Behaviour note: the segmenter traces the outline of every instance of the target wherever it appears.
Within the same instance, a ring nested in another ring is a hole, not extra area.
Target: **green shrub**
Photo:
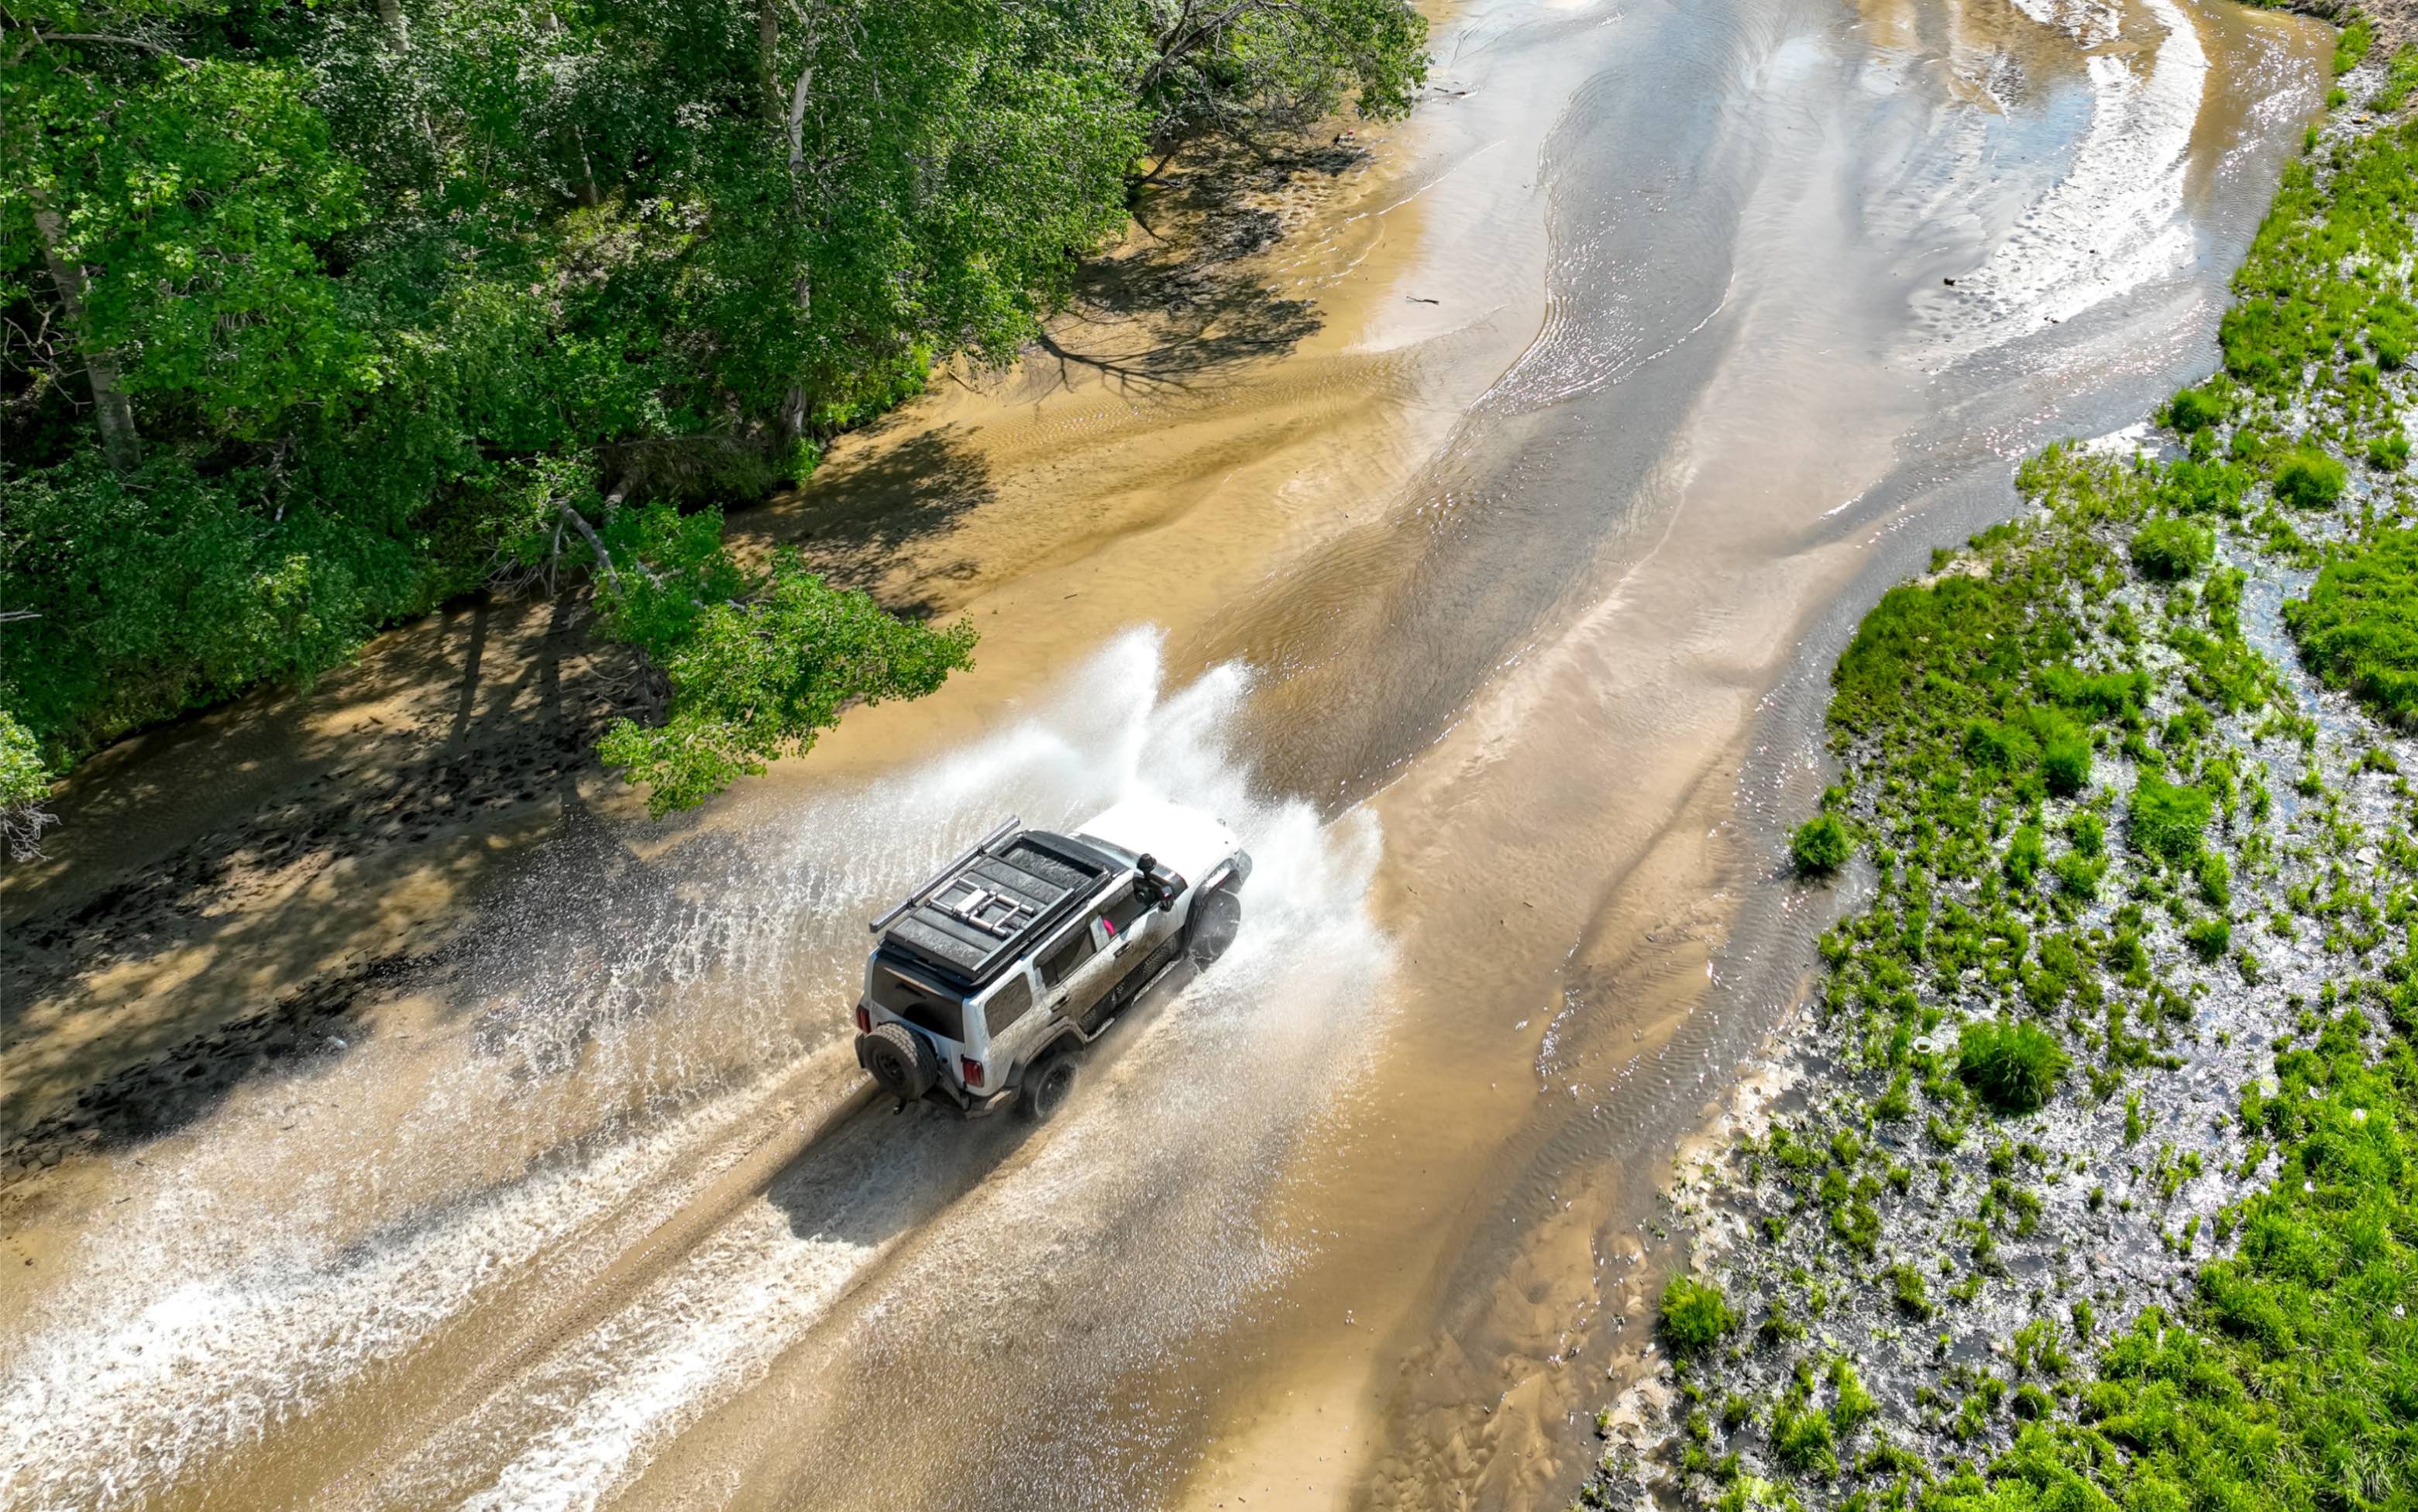
[[[2067,1058],[2052,1037],[2033,1025],[1982,1020],[1966,1026],[1958,1048],[1958,1073],[1996,1111],[2016,1115],[2031,1112],[2045,1105],[2067,1064]]]
[[[1707,1351],[1737,1327],[1738,1320],[1717,1285],[1678,1275],[1667,1283],[1660,1301],[1660,1331],[1675,1359],[1693,1359]]]
[[[2042,770],[2048,790],[2060,797],[2072,797],[2089,787],[2092,776],[2093,754],[2089,738],[2078,731],[2060,733],[2043,744],[2042,757]]]
[[[2187,389],[2177,393],[2165,408],[2165,422],[2179,434],[2190,435],[2218,423],[2226,418],[2227,405],[2217,394],[2206,389]]]
[[[2148,675],[2141,672],[2116,672],[2086,674],[2071,666],[2054,665],[2043,670],[2038,679],[2042,692],[2059,705],[2080,710],[2098,720],[2123,721],[2140,713],[2150,689]]]
[[[2186,942],[2200,961],[2212,963],[2222,957],[2230,945],[2230,924],[2224,917],[2207,917],[2195,921],[2184,931]]]
[[[2273,492],[2277,501],[2297,508],[2310,509],[2327,507],[2338,500],[2348,483],[2348,472],[2341,462],[2322,452],[2303,449],[2287,453],[2274,472]]]
[[[2377,471],[2398,472],[2406,466],[2411,451],[2411,444],[2406,433],[2397,430],[2371,440],[2364,454],[2368,465]]]
[[[1808,876],[1823,876],[1836,871],[1852,855],[1852,840],[1844,823],[1833,814],[1824,813],[1808,821],[1795,832],[1790,848],[1792,861],[1798,874]]]
[[[2128,824],[2129,836],[2135,850],[2178,866],[2190,864],[2198,853],[2202,835],[2212,814],[2212,796],[2196,787],[2172,785],[2153,772],[2144,771],[2140,775],[2132,802]]]
[[[2066,825],[2066,832],[2074,850],[2087,857],[2098,857],[2104,852],[2105,824],[2098,814],[2086,811],[2073,816]]]
[[[2161,519],[2149,522],[2134,534],[2130,545],[2130,557],[2135,568],[2145,576],[2154,580],[2170,582],[2187,579],[2212,560],[2213,542],[2211,532],[2177,519]]]

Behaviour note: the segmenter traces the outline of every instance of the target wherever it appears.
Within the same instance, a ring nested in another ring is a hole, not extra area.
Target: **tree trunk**
[[[809,66],[802,69],[791,92],[786,121],[786,132],[788,144],[788,171],[794,184],[804,169],[803,119],[812,85],[814,69]]]
[[[777,73],[777,57],[779,36],[778,0],[758,0],[758,84],[761,107],[768,121],[778,123],[782,118],[782,103]]]
[[[377,0],[378,14],[392,49],[396,53],[406,53],[409,49],[408,22],[402,9],[400,0]]]
[[[118,472],[131,471],[140,464],[140,440],[129,401],[120,384],[114,358],[94,348],[85,316],[86,272],[81,264],[64,257],[59,249],[64,237],[64,221],[40,191],[32,193],[34,221],[44,245],[46,262],[84,364],[105,457]]]

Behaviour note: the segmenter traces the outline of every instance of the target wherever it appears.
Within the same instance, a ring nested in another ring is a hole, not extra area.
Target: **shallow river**
[[[1209,224],[1281,229],[1264,249],[1174,266],[1138,242],[1022,371],[949,381],[741,527],[984,631],[978,670],[929,702],[861,710],[820,749],[679,825],[651,829],[595,773],[550,768],[496,818],[436,817],[317,867],[222,844],[158,923],[85,962],[59,923],[284,803],[304,814],[418,760],[503,751],[561,680],[542,605],[431,620],[373,647],[359,673],[134,744],[80,776],[53,863],[6,880],[20,992],[0,1040],[0,1081],[25,1127],[107,1064],[345,972],[361,1007],[271,1045],[191,1117],[82,1143],[0,1214],[0,1504],[14,1507],[1558,1506],[1592,1458],[1588,1416],[1642,1361],[1641,1291],[1664,1260],[1653,1209],[1667,1154],[1800,988],[1828,899],[1779,876],[1781,837],[1819,794],[1822,675],[1863,607],[1943,545],[2012,512],[2013,462],[2051,438],[2115,432],[2211,365],[2225,283],[2319,97],[2326,33],[2212,0],[1474,4],[1439,25],[1434,88],[1410,122],[1251,184]],[[1137,787],[1218,808],[1259,859],[1234,955],[1137,1013],[1045,1132],[866,1107],[843,1030],[866,917],[1002,813],[1064,824]],[[415,956],[382,997],[360,991],[362,963]]]

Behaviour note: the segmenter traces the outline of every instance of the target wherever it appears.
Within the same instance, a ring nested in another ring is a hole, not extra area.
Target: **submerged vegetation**
[[[54,771],[120,734],[273,679],[307,679],[344,662],[372,631],[488,581],[603,580],[602,623],[627,631],[661,674],[666,733],[616,740],[614,759],[681,804],[829,723],[830,695],[915,695],[963,658],[967,631],[871,626],[871,605],[805,587],[794,563],[749,575],[721,549],[711,508],[807,473],[830,436],[915,392],[939,359],[1010,358],[1071,288],[1077,263],[1126,226],[1128,195],[1196,145],[1297,131],[1348,103],[1379,117],[1402,113],[1425,73],[1424,22],[1403,0],[1055,0],[1010,7],[953,0],[608,0],[563,7],[495,0],[394,0],[336,8],[270,0],[35,0],[0,15],[0,708]],[[667,583],[699,612],[660,614]]]
[[[2337,130],[2291,170],[2238,279],[2218,375],[2168,404],[2162,458],[2054,446],[2018,474],[2027,511],[1882,598],[1835,667],[1829,722],[1844,770],[1823,806],[1875,874],[1871,897],[1822,938],[1823,985],[1793,1047],[1811,1080],[1680,1186],[1705,1273],[1664,1292],[1674,1435],[1615,1446],[1583,1502],[1978,1512],[2159,1512],[2418,1507],[2418,1169],[2401,1130],[2418,1123],[2418,799],[2402,774],[2418,692],[2418,502],[2407,475],[2418,122]],[[1737,1328],[1681,1348],[1674,1312],[1704,1291],[1726,1298]],[[2367,83],[2374,110],[2402,109],[2418,72],[2407,48]],[[2344,33],[2339,69],[2360,64],[2365,25]]]

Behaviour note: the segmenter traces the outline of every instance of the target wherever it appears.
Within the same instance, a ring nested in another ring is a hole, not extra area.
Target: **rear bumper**
[[[944,1070],[939,1080],[924,1093],[923,1100],[967,1118],[984,1117],[1008,1107],[1014,1100],[1017,1089],[1010,1087],[987,1094],[972,1092],[956,1084]],[[866,1058],[866,1046],[870,1037],[861,1033],[855,1037],[854,1050],[860,1068],[871,1072]]]
[[[1006,1107],[1016,1099],[1016,1088],[1007,1087],[987,1094],[970,1091],[956,1084],[944,1075],[941,1081],[925,1094],[925,1100],[966,1119],[986,1117]]]

